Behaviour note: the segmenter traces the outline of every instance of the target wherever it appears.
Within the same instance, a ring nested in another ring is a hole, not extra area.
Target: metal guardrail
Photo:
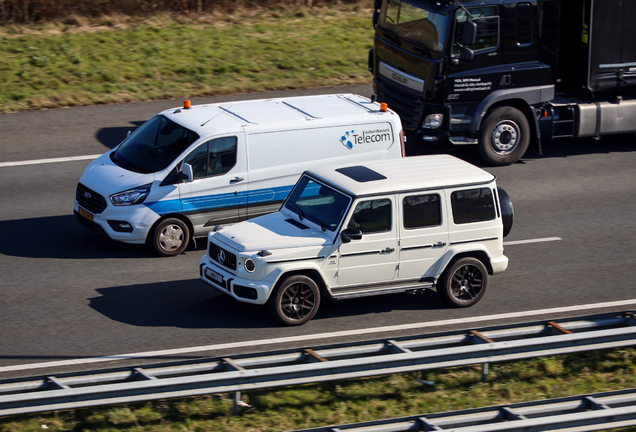
[[[529,432],[566,430],[570,432],[596,431],[636,425],[636,389],[617,391],[497,406],[383,420],[299,430],[293,432],[391,432],[414,431],[484,432],[522,431]]]
[[[631,311],[511,326],[493,327],[477,330],[451,332],[388,340],[361,342],[354,344],[246,355],[230,358],[202,359],[188,363],[168,364],[114,370],[0,381],[0,416],[69,409],[219,393],[236,392],[235,403],[243,391],[373,376],[466,365],[483,364],[483,378],[487,377],[488,363],[636,345],[636,319]]]

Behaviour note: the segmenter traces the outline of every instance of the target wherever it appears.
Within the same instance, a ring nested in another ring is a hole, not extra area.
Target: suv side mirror
[[[360,229],[352,228],[347,228],[341,232],[341,238],[343,242],[344,243],[348,243],[352,240],[360,240],[362,237],[362,233]]]

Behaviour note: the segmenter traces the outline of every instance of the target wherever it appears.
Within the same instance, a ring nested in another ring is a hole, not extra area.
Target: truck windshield
[[[300,220],[307,219],[317,224],[325,231],[335,231],[339,226],[344,216],[351,201],[349,197],[328,186],[318,182],[305,175],[298,182],[287,200],[285,204],[285,208],[297,214]]]
[[[151,173],[160,171],[166,168],[194,142],[199,138],[198,134],[181,126],[162,115],[157,115],[143,124],[128,137],[111,156],[113,162],[125,169],[140,173]]]
[[[430,50],[438,52],[442,52],[444,47],[444,40],[449,19],[449,15],[437,13],[427,10],[424,5],[417,1],[413,0],[385,0],[380,13],[379,22],[380,26],[395,33],[397,36],[425,46]]]

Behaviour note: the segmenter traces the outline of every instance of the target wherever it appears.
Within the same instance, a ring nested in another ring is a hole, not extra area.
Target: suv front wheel
[[[302,275],[294,275],[286,278],[278,285],[269,300],[269,304],[270,310],[275,318],[282,323],[288,325],[301,325],[311,320],[316,313],[320,303],[320,290],[316,283],[309,277]]]
[[[454,307],[469,307],[476,303],[482,298],[486,291],[488,284],[488,273],[486,268],[482,262],[475,258],[469,257],[464,257],[452,263],[445,271],[441,277],[437,285],[437,291],[441,298],[450,305]]]

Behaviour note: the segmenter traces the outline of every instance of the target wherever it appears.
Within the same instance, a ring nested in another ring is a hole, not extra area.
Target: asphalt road
[[[284,328],[271,321],[263,308],[239,303],[214,291],[198,280],[198,261],[205,252],[202,246],[173,258],[157,258],[146,247],[121,244],[102,238],[77,224],[72,215],[75,186],[89,160],[10,166],[1,163],[100,154],[115,146],[130,130],[163,109],[182,104],[177,100],[108,106],[100,106],[0,115],[0,378],[34,374],[45,369],[21,369],[15,366],[46,362],[298,336],[282,346],[304,346],[369,338],[364,336],[334,337],[333,332],[425,322],[433,323],[426,332],[473,326],[468,324],[436,325],[435,321],[634,299],[636,292],[633,275],[636,264],[636,184],[634,174],[636,163],[636,140],[633,135],[545,144],[544,156],[529,154],[522,161],[509,167],[485,168],[496,175],[500,186],[508,191],[515,208],[515,224],[506,242],[556,237],[562,240],[506,245],[510,266],[505,273],[492,278],[489,290],[482,301],[470,309],[448,309],[432,291],[419,296],[393,295],[325,303],[312,321],[302,327]],[[226,347],[198,353],[175,352],[146,361],[225,355],[253,349],[248,342],[242,347]],[[193,103],[281,96],[283,91],[218,98],[193,98]],[[368,85],[292,93],[354,92],[369,96],[372,90]],[[480,166],[475,149],[463,148],[452,153]],[[408,154],[439,152],[409,141]],[[376,333],[373,337],[415,334],[417,330],[398,330]],[[491,324],[528,320],[515,316]],[[305,342],[302,338],[324,333],[326,337]],[[572,315],[566,312],[534,319]],[[619,306],[599,311],[630,309]],[[1,369],[12,365],[16,370]]]

